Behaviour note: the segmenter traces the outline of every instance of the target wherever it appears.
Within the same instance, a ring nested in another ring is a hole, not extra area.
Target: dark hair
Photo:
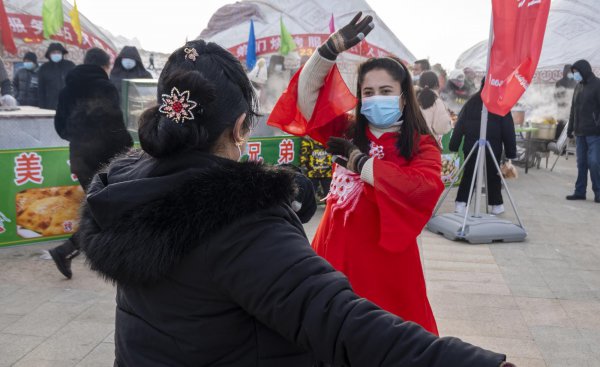
[[[388,57],[382,58],[372,58],[363,63],[359,66],[357,82],[357,94],[358,102],[355,113],[356,117],[356,122],[350,130],[348,135],[353,138],[354,143],[365,153],[369,153],[370,147],[369,139],[366,134],[366,130],[368,127],[368,120],[360,113],[362,105],[361,102],[361,87],[366,74],[371,71],[379,69],[384,70],[395,80],[399,82],[406,103],[403,112],[403,123],[400,128],[400,132],[396,144],[399,154],[410,160],[417,149],[420,135],[431,134],[416,99],[412,79],[408,70],[404,64],[403,65],[399,59]]]
[[[427,59],[421,59],[416,61],[415,60],[414,64],[418,64],[420,65],[422,70],[424,71],[431,70],[431,66],[429,60]]]
[[[140,118],[138,131],[141,145],[144,151],[155,157],[163,157],[185,151],[194,150],[210,152],[217,140],[225,130],[233,128],[236,120],[243,113],[247,114],[244,124],[244,129],[251,129],[254,121],[258,114],[258,100],[250,82],[241,64],[231,53],[214,43],[207,43],[202,40],[195,40],[188,43],[171,54],[159,78],[157,93],[158,105],[145,111]],[[173,88],[177,88],[180,93],[189,92],[189,99],[197,103],[196,107],[192,109],[193,119],[177,122],[158,110],[164,95],[170,95]],[[192,49],[198,56],[193,56]]]
[[[438,97],[438,95],[433,90],[439,88],[439,82],[437,74],[431,71],[426,71],[421,74],[419,81],[419,85],[422,89],[418,96],[418,101],[422,109],[430,108],[434,104]]]
[[[86,64],[96,65],[102,67],[106,67],[110,65],[110,56],[104,50],[95,47],[88,50],[85,54],[83,63]]]

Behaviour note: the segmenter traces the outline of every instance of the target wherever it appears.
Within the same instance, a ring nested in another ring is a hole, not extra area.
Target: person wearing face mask
[[[117,89],[120,96],[122,87],[122,80],[127,79],[152,79],[153,77],[151,73],[146,70],[143,63],[139,52],[135,46],[125,46],[121,51],[115,60],[112,70],[110,74],[110,79]]]
[[[13,96],[13,88],[4,64],[4,62],[1,57],[0,60],[0,106],[9,107],[13,107],[17,106],[17,100]]]
[[[59,93],[64,88],[66,75],[75,67],[74,63],[64,58],[68,52],[61,43],[51,43],[48,48],[45,56],[49,61],[45,63],[39,68],[38,75],[38,103],[40,108],[55,110],[57,106]]]
[[[242,64],[230,53],[217,44],[194,39],[172,53],[159,77],[157,105],[146,110],[139,119],[140,151],[132,151],[115,159],[92,180],[83,207],[79,233],[83,251],[92,269],[117,285],[115,328],[115,366],[266,366],[309,367],[314,365],[405,367],[499,367],[506,356],[478,348],[454,338],[437,338],[417,325],[386,312],[354,293],[347,279],[311,249],[299,219],[292,207],[295,195],[294,174],[287,169],[266,166],[256,162],[238,162],[258,112],[258,100]]]
[[[65,88],[61,91],[54,120],[56,131],[60,137],[69,142],[70,170],[77,178],[84,191],[87,191],[91,181],[97,170],[108,163],[115,156],[127,150],[134,144],[125,126],[118,93],[113,84],[109,81],[108,74],[110,66],[110,56],[100,48],[92,48],[86,51],[83,64],[77,66],[67,74]],[[79,243],[77,233],[61,245],[49,251],[59,271],[67,278],[72,278],[71,260],[79,254]]]
[[[372,18],[368,16],[359,22],[358,17],[337,32],[313,54],[299,74],[295,76],[272,112],[268,124],[293,134],[306,135],[327,146],[327,151],[334,155],[334,171],[324,214],[312,244],[316,252],[345,274],[358,294],[374,302],[384,309],[406,319],[417,323],[432,333],[438,332],[434,316],[427,297],[424,277],[416,238],[425,226],[444,187],[441,180],[441,151],[425,120],[415,96],[412,78],[406,66],[396,59],[388,57],[370,59],[359,66],[357,80],[357,97],[353,96],[341,78],[335,63],[338,54],[358,43],[372,28]],[[355,119],[345,113],[355,107]]]
[[[585,200],[586,196],[588,176],[588,170],[591,179],[595,202],[600,204],[600,79],[595,75],[589,62],[585,60],[579,60],[572,65],[571,69],[574,80],[578,83],[574,91],[568,126],[568,136],[571,138],[576,137],[576,152],[578,173],[574,193],[566,197],[569,200]]]
[[[26,52],[23,58],[23,68],[19,69],[14,78],[13,82],[16,98],[19,104],[23,106],[38,106],[38,67],[36,54],[32,52]]]
[[[416,85],[418,82],[421,76],[421,74],[427,71],[431,70],[431,66],[429,60],[427,59],[416,60],[413,66],[412,75],[413,73],[413,81]]]

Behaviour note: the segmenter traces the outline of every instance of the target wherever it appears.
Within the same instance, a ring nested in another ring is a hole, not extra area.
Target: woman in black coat
[[[76,67],[66,76],[66,87],[61,91],[55,117],[55,129],[60,137],[69,141],[70,155],[70,169],[77,177],[83,189],[87,191],[92,178],[100,168],[108,163],[110,159],[127,150],[133,145],[132,139],[125,127],[117,90],[108,79],[107,71],[110,66],[110,56],[102,50],[95,47],[87,51],[83,64]],[[68,278],[72,277],[71,266],[71,259],[79,254],[79,242],[76,234],[61,245],[49,251],[60,272]]]
[[[460,112],[449,145],[449,149],[457,153],[464,138],[463,152],[466,158],[480,138],[481,118],[483,103],[481,97],[481,92],[485,82],[485,77],[481,85],[481,89],[469,99]],[[501,161],[503,149],[507,158],[512,159],[516,158],[516,142],[514,122],[510,113],[504,116],[500,116],[488,112],[487,133],[486,137],[490,144],[497,162]],[[486,147],[486,160],[487,182],[486,189],[488,204],[492,206],[491,214],[500,214],[504,212],[503,201],[501,191],[501,178],[489,152]],[[462,214],[467,210],[466,206],[468,199],[471,182],[476,169],[476,151],[466,164],[456,198],[456,212]]]
[[[312,250],[297,216],[291,208],[295,193],[293,173],[284,169],[264,166],[256,162],[237,163],[257,112],[257,98],[240,62],[217,44],[197,40],[189,42],[172,54],[159,79],[158,105],[145,111],[140,118],[139,136],[143,151],[132,152],[115,160],[92,181],[82,213],[80,232],[82,248],[92,268],[117,285],[115,343],[116,366],[265,366],[308,367],[321,362],[337,366],[448,366],[499,367],[506,356],[474,347],[455,338],[438,338],[413,323],[403,321],[354,294],[346,278]]]

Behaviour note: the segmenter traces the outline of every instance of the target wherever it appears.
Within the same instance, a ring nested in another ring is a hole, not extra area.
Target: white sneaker
[[[465,202],[457,202],[459,201],[455,202],[455,213],[463,215],[466,211],[467,203]]]
[[[503,204],[499,204],[501,205],[492,205],[491,212],[491,214],[495,215],[499,215],[503,213],[504,213],[505,210]]]

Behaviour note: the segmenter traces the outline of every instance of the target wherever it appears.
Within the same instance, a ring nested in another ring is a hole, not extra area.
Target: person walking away
[[[30,52],[26,52],[23,58],[23,68],[19,69],[14,78],[13,84],[15,92],[15,96],[19,104],[23,106],[38,106],[38,66],[36,53]]]
[[[432,333],[437,333],[436,322],[427,297],[425,282],[416,239],[431,216],[434,207],[444,187],[441,178],[441,152],[424,119],[414,93],[413,81],[407,67],[397,59],[387,57],[370,59],[359,66],[357,78],[357,97],[353,95],[341,78],[335,64],[338,54],[348,49],[360,32],[363,36],[372,29],[370,16],[358,23],[358,17],[334,34],[309,59],[300,73],[295,76],[270,115],[269,124],[292,134],[307,135],[325,145],[329,153],[340,158],[335,160],[332,182],[324,214],[312,244],[313,248],[336,268],[347,276],[358,294],[374,302],[387,311],[420,325]],[[355,107],[355,118],[345,112]]]
[[[49,61],[45,63],[39,68],[38,75],[38,89],[39,93],[38,102],[40,108],[54,110],[57,108],[59,93],[64,88],[66,75],[76,66],[73,62],[65,59],[65,55],[69,52],[59,43],[51,43],[48,48],[45,56]]]
[[[150,53],[149,58],[149,64],[148,69],[153,70],[155,70],[154,59],[154,54],[152,53]]]
[[[133,145],[132,139],[125,127],[122,113],[120,108],[118,92],[107,76],[110,68],[110,56],[104,51],[98,48],[92,48],[86,52],[83,65],[76,66],[66,77],[66,85],[60,94],[58,106],[55,117],[55,129],[60,137],[69,141],[71,172],[76,175],[83,189],[87,192],[93,176],[97,170],[108,163],[114,156],[127,150]],[[60,272],[68,278],[72,278],[71,260],[79,254],[78,232],[62,245],[50,250],[50,254]]]
[[[491,213],[495,215],[503,214],[504,210],[503,200],[501,190],[501,178],[493,160],[499,163],[504,149],[505,155],[508,159],[516,159],[516,141],[514,124],[511,113],[501,116],[488,112],[488,119],[486,137],[491,146],[494,153],[492,157],[486,148],[486,169],[487,175],[486,194],[488,203],[491,207]],[[449,149],[457,153],[464,138],[463,152],[466,158],[480,138],[481,117],[483,105],[481,94],[485,81],[485,77],[481,84],[480,90],[469,99],[460,112],[450,140]],[[471,181],[476,172],[475,155],[466,163],[456,198],[455,207],[455,213],[464,214],[467,209],[467,205]]]
[[[572,69],[574,80],[578,83],[573,95],[567,135],[571,138],[575,136],[577,145],[576,150],[578,172],[574,194],[567,196],[567,200],[586,200],[588,173],[589,170],[596,203],[600,203],[600,79],[593,73],[590,63],[585,60],[579,60],[573,64]]]
[[[437,75],[431,71],[427,71],[422,73],[418,84],[421,89],[417,99],[422,113],[427,125],[436,138],[440,147],[442,146],[441,141],[443,136],[449,132],[452,128],[450,116],[445,105],[438,94],[439,88],[439,80]]]
[[[125,46],[121,51],[115,60],[110,76],[110,80],[116,87],[120,97],[122,86],[122,80],[127,79],[151,79],[153,78],[150,72],[145,69],[139,52],[135,46]]]
[[[82,248],[92,269],[117,286],[115,327],[115,366],[266,366],[309,367],[319,363],[338,366],[425,367],[500,367],[506,356],[484,350],[453,338],[437,338],[417,325],[385,312],[353,292],[347,279],[311,249],[301,224],[289,204],[294,198],[294,174],[285,169],[239,160],[258,112],[257,98],[241,63],[229,52],[217,44],[196,40],[188,42],[171,54],[159,78],[157,104],[144,112],[140,119],[139,137],[143,151],[132,151],[115,159],[93,179],[83,206],[80,231]]]

